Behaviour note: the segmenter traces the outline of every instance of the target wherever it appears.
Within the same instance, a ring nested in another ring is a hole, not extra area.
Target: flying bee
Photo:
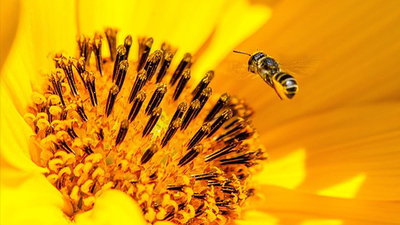
[[[290,75],[286,73],[281,71],[280,67],[277,61],[271,57],[262,52],[258,51],[252,55],[248,53],[240,51],[234,51],[232,52],[243,54],[250,56],[248,63],[248,71],[252,73],[257,74],[270,86],[273,88],[281,99],[292,99],[298,90],[298,86],[295,78]]]

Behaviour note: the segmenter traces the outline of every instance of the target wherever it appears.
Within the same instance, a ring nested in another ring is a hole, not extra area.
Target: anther
[[[217,102],[209,113],[206,117],[204,121],[205,122],[211,121],[215,116],[228,102],[230,97],[229,93],[225,93],[224,95],[223,93]]]
[[[101,50],[102,42],[101,36],[97,35],[96,35],[93,41],[93,49],[95,56],[96,65],[97,69],[101,75],[102,77],[103,75],[103,63],[102,54]]]
[[[79,94],[78,91],[73,73],[72,65],[71,61],[67,59],[64,57],[61,58],[61,62],[60,64],[64,72],[65,76],[66,77],[72,93],[75,96]]]
[[[156,108],[154,108],[148,121],[143,131],[142,137],[144,137],[148,135],[152,130],[156,124],[162,113],[162,109],[158,107]]]
[[[193,120],[195,115],[200,108],[201,106],[200,101],[197,99],[193,101],[190,104],[189,108],[186,113],[184,117],[183,118],[181,129],[182,130],[186,129],[189,125],[192,120]]]
[[[119,67],[120,69],[120,64],[123,59],[124,61],[124,59],[126,52],[126,48],[123,46],[125,45],[121,45],[117,48],[116,53],[116,58],[114,63],[114,67],[112,76],[112,80],[114,83],[117,78],[118,72]]]
[[[233,113],[231,109],[226,109],[213,123],[211,126],[211,130],[207,137],[207,138],[212,136],[225,122],[231,118],[232,118]]]
[[[198,217],[204,213],[205,211],[205,207],[204,209],[205,204],[204,203],[198,207],[195,212],[195,216]]]
[[[191,175],[191,177],[194,177],[196,181],[201,180],[211,180],[216,179],[219,175],[218,173],[212,172],[208,172],[210,173],[198,174]]]
[[[60,100],[63,106],[67,105],[65,103],[65,101],[63,95],[61,81],[61,76],[59,71],[55,72],[57,73],[52,73],[49,79],[50,79],[51,83],[53,84],[54,94],[57,94],[60,98]]]
[[[238,118],[231,123],[224,127],[229,130],[223,134],[219,136],[218,136],[216,140],[220,140],[226,137],[233,135],[235,135],[241,131],[248,125],[246,121],[244,121],[241,117],[240,119]]]
[[[119,92],[119,89],[117,85],[113,85],[110,89],[109,94],[107,100],[106,108],[105,110],[107,118],[111,113],[113,108],[113,107],[115,103],[116,98]]]
[[[85,145],[83,148],[83,149],[85,152],[85,153],[89,155],[94,153],[94,152],[90,146],[89,145]]]
[[[143,38],[142,38],[138,40],[139,44],[139,51],[138,64],[137,71],[140,71],[143,67],[149,55],[153,42],[153,38],[147,38],[149,39]]]
[[[221,165],[234,165],[241,164],[247,166],[245,167],[250,167],[254,165],[256,163],[252,162],[254,158],[254,153],[252,152],[249,153],[246,153],[238,156],[227,159],[221,159],[220,161]]]
[[[88,118],[86,114],[82,105],[77,105],[76,110],[79,115],[82,119],[84,121],[88,121]]]
[[[71,153],[75,155],[76,155],[75,151],[71,149],[68,145],[64,140],[60,140],[59,142],[58,140],[59,147],[66,151],[67,152]]]
[[[177,119],[173,121],[172,120],[161,142],[161,147],[164,147],[172,138],[180,127],[182,122],[181,123],[181,119]]]
[[[167,186],[167,190],[174,191],[179,191],[183,192],[183,188],[185,188],[185,186],[183,185],[178,185],[168,184]]]
[[[172,76],[170,82],[171,86],[172,84],[173,86],[180,77],[185,68],[187,68],[191,61],[192,57],[190,53],[186,53]]]
[[[104,132],[102,128],[101,128],[97,131],[99,132],[96,132],[98,139],[98,140],[102,141],[100,140],[104,140]]]
[[[226,155],[235,151],[235,148],[239,146],[242,142],[236,141],[229,144],[223,148],[213,153],[206,156],[205,158],[205,162],[208,162],[213,160],[224,155]]]
[[[115,57],[116,51],[116,41],[117,29],[107,28],[106,27],[105,34],[108,42],[109,48],[111,61],[113,61],[117,58]]]
[[[207,196],[207,194],[203,193],[195,193],[191,196],[194,198],[201,199],[201,200],[205,200]]]
[[[120,62],[115,84],[117,85],[120,90],[121,90],[122,87],[126,76],[127,71],[129,67],[129,64],[127,60],[124,60]]]
[[[157,145],[153,143],[150,147],[146,150],[141,159],[141,163],[142,165],[148,162],[158,150],[158,146]]]
[[[204,89],[198,99],[200,102],[200,107],[196,112],[194,116],[195,119],[197,116],[200,112],[206,103],[209,98],[212,94],[212,90],[211,87],[208,87]]]
[[[167,91],[167,85],[162,83],[159,83],[157,87],[152,96],[147,106],[145,111],[146,115],[148,115],[152,112],[154,108],[158,107],[163,99],[164,96]]]
[[[203,148],[203,147],[201,144],[194,147],[179,161],[178,166],[183,166],[190,162],[202,152]]]
[[[183,116],[187,108],[187,104],[186,102],[182,102],[178,105],[177,109],[174,114],[169,125],[170,127],[172,123],[172,122],[178,119],[181,119]]]
[[[185,87],[187,83],[191,77],[190,69],[186,69],[180,79],[173,95],[174,100],[176,101],[179,97]]]
[[[156,82],[157,83],[161,82],[165,75],[171,63],[172,59],[174,55],[172,52],[166,52],[164,56],[164,60],[163,60],[159,71],[157,75]]]
[[[129,53],[132,43],[132,39],[131,35],[129,35],[125,38],[124,42],[124,46],[126,50],[126,54],[124,56],[123,60],[128,60]]]
[[[84,74],[85,70],[85,62],[84,57],[80,57],[77,61],[76,59],[74,64],[73,64],[81,78],[82,82],[85,83],[85,79],[83,78],[85,78]]]
[[[90,42],[90,38],[86,38],[84,35],[80,35],[77,40],[79,48],[80,53],[79,54],[80,56],[84,58],[85,64],[85,65],[89,65],[90,61],[90,58],[92,50],[92,45]]]
[[[197,99],[205,88],[207,87],[212,80],[214,76],[214,71],[210,70],[211,71],[208,71],[204,77],[199,83],[193,91],[192,93],[193,97],[193,99]]]
[[[121,123],[119,131],[117,135],[116,141],[115,144],[116,146],[120,144],[124,139],[128,131],[129,125],[129,121],[127,120],[123,120]]]
[[[196,145],[209,133],[211,128],[211,124],[210,123],[206,123],[202,125],[202,126],[190,140],[188,144],[187,143],[187,148],[188,150],[195,146]]]
[[[146,64],[145,64],[144,68],[147,72],[147,81],[150,81],[155,73],[160,62],[163,56],[163,54],[161,50],[157,50],[151,54],[147,60]]]
[[[145,70],[144,71],[143,69],[139,71],[136,77],[134,84],[133,84],[129,98],[129,103],[131,103],[134,99],[135,98],[137,93],[142,89],[146,82],[147,77],[146,73],[147,74]]]
[[[136,117],[143,103],[146,98],[146,95],[144,91],[140,91],[136,97],[129,114],[129,116],[128,118],[131,123]]]
[[[91,71],[90,73],[86,71],[84,73],[86,82],[84,83],[87,85],[85,85],[89,93],[92,105],[93,105],[93,107],[97,106],[98,102],[97,99],[95,83],[95,77],[93,73]]]
[[[230,200],[220,200],[222,201],[217,201],[214,203],[218,206],[228,206],[232,203],[231,202]]]
[[[72,126],[67,128],[67,132],[72,139],[74,139],[78,137],[78,136],[74,130]]]

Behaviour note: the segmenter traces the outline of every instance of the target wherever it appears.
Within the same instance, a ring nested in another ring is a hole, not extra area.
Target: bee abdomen
[[[286,96],[286,97],[290,99],[294,97],[298,90],[298,86],[296,81],[295,78],[288,74],[283,72],[278,72],[280,73],[275,74],[273,78],[273,79],[283,87],[284,93]]]

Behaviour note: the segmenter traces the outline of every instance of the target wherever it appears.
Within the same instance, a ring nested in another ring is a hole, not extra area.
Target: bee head
[[[256,73],[257,69],[258,61],[264,57],[268,56],[265,53],[261,52],[257,52],[250,56],[252,57],[249,58],[248,65],[248,71],[254,73]]]

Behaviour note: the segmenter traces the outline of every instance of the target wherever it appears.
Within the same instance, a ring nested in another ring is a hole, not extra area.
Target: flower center
[[[128,61],[132,39],[129,35],[118,48],[116,42],[116,30],[108,28],[105,33],[110,51],[110,57],[102,57],[102,37],[98,34],[92,39],[82,36],[78,38],[79,54],[77,58],[59,54],[54,57],[56,69],[50,73],[42,89],[32,94],[33,103],[25,117],[36,133],[33,137],[40,147],[32,158],[35,163],[48,169],[47,178],[73,206],[72,220],[76,214],[92,209],[97,197],[109,189],[121,190],[134,199],[142,209],[145,219],[151,223],[162,220],[184,224],[190,222],[198,224],[213,222],[224,224],[239,216],[245,200],[254,193],[249,178],[258,168],[258,162],[267,158],[264,148],[258,144],[257,135],[249,120],[253,112],[244,101],[227,93],[220,95],[212,95],[212,89],[208,86],[215,73],[210,70],[193,89],[190,83],[192,56],[187,52],[173,72],[168,71],[176,50],[164,43],[159,50],[152,51],[153,38],[139,38],[139,58],[137,62]]]

